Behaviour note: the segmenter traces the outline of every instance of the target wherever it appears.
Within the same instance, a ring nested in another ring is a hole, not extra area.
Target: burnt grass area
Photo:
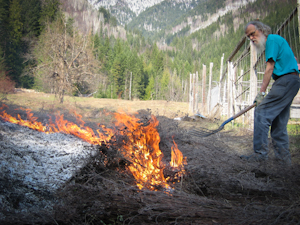
[[[274,158],[271,145],[269,160],[264,162],[245,162],[240,159],[239,155],[252,153],[252,133],[244,128],[222,131],[209,137],[201,138],[189,135],[188,131],[198,126],[210,126],[211,121],[204,119],[189,121],[178,121],[162,116],[157,116],[159,123],[157,128],[160,135],[160,148],[164,155],[164,160],[167,165],[171,158],[171,147],[174,140],[183,154],[187,159],[186,173],[182,179],[171,185],[173,189],[166,190],[158,186],[156,192],[145,189],[139,190],[135,184],[135,179],[126,168],[130,162],[123,158],[118,152],[118,148],[121,144],[122,140],[111,145],[93,146],[100,151],[89,159],[84,167],[79,170],[70,180],[51,197],[56,202],[51,210],[42,215],[41,213],[22,218],[12,214],[0,224],[120,224],[277,224],[300,224],[300,167],[299,163],[300,153],[299,149],[293,147],[292,156],[292,166],[288,167],[277,162]],[[146,123],[150,116],[151,112],[146,110],[140,110],[138,116],[142,123]],[[172,176],[172,172],[165,170],[165,176]],[[295,137],[291,137],[290,142],[296,142]],[[92,124],[85,124],[92,127]],[[38,113],[34,115],[39,117]]]

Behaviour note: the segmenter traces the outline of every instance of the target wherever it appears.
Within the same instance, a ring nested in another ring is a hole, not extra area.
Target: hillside
[[[123,25],[128,24],[130,21],[148,8],[159,3],[164,0],[111,0],[89,0],[89,1],[97,10],[101,7],[103,7],[109,10],[112,14],[114,16],[118,19],[119,24]]]
[[[215,0],[181,1],[174,3],[170,0],[166,0],[144,11],[137,17],[127,24],[129,29],[137,29],[141,31],[145,37],[157,40],[165,41],[165,38],[169,35],[189,35],[200,29],[203,29],[215,22],[221,17],[230,12],[234,13],[241,8],[256,1],[257,0],[246,1],[234,0],[230,1],[222,0]]]
[[[146,9],[154,5],[158,4],[164,0],[90,0],[88,1],[96,7],[96,8],[103,7],[108,8],[115,7],[119,7],[120,5],[125,6],[136,15],[138,15]]]
[[[96,32],[100,30],[100,26],[104,23],[104,17],[90,4],[89,4],[87,0],[75,0],[77,1],[69,0],[60,0],[61,4],[61,6],[67,17],[73,18],[74,20],[74,26],[78,27],[81,31],[82,32],[86,34],[92,30],[93,29],[95,33]]]

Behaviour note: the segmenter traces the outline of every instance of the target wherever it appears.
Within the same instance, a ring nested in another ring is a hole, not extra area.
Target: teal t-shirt
[[[278,35],[270,34],[267,39],[266,44],[266,48],[265,52],[266,60],[267,61],[272,58],[274,60],[275,64],[272,77],[274,78],[274,75],[279,76],[286,74],[295,72],[299,73],[298,68],[297,62],[294,56],[294,54],[290,47],[288,43],[285,39]]]

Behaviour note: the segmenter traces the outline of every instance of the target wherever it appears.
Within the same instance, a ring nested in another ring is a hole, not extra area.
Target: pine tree
[[[25,0],[27,1],[22,1],[20,2],[22,9],[22,15],[23,31],[24,35],[34,36],[38,36],[40,33],[40,22],[39,24],[41,9],[41,1],[39,0]]]
[[[144,99],[147,100],[151,100],[156,99],[155,96],[155,80],[153,76],[152,75],[149,79],[149,82],[147,86],[145,91],[145,95]]]
[[[0,79],[6,75],[6,68],[5,64],[4,51],[3,53],[2,49],[0,45]]]
[[[162,76],[160,80],[160,90],[161,98],[167,100],[171,99],[170,98],[169,87],[170,89],[169,85],[170,81],[170,74],[168,70],[169,69],[165,69],[163,72]]]
[[[113,62],[112,65],[111,72],[112,82],[114,86],[113,93],[114,93],[114,97],[116,97],[122,94],[123,89],[122,87],[123,83],[122,74],[121,65],[121,61],[120,57],[117,56]]]
[[[155,72],[161,71],[163,68],[163,58],[160,51],[159,50],[156,44],[154,44],[153,48],[152,46],[151,60],[153,63],[153,65]]]
[[[9,30],[8,34],[9,38],[9,42],[7,42],[6,55],[6,64],[8,68],[10,71],[10,77],[19,85],[21,84],[20,79],[19,79],[23,69],[23,60],[21,57],[22,44],[21,40],[22,36],[22,27],[23,25],[21,21],[21,7],[19,3],[19,0],[12,0],[9,9],[9,15],[8,22],[9,20],[8,26]]]
[[[100,12],[98,13],[102,13],[104,18],[104,23],[106,23],[104,24],[109,23],[110,19],[110,15],[111,16],[108,10],[107,11],[104,7],[100,7],[98,11]]]
[[[19,0],[12,0],[9,10],[9,25],[10,33],[9,31],[10,41],[11,41],[13,45],[20,45],[21,40],[22,36],[22,30],[23,24],[21,21],[21,5],[19,4]]]
[[[42,6],[41,15],[39,21],[40,25],[40,29],[43,30],[46,24],[49,23],[53,22],[56,19],[58,11],[59,11],[60,1],[58,0],[44,0]]]
[[[7,41],[9,38],[7,34],[9,30],[9,24],[8,26],[9,16],[9,0],[0,0],[0,36],[0,45],[2,48],[4,52],[5,50]]]
[[[94,43],[93,42],[94,46],[94,54],[97,60],[100,60],[98,59],[102,56],[98,56],[100,55],[101,43],[100,39],[97,33],[96,33],[93,38],[95,39],[93,39]]]

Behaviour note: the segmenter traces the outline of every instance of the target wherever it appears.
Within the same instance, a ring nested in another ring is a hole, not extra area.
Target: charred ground
[[[118,143],[110,146],[93,146],[93,149],[99,150],[97,154],[90,158],[82,169],[78,171],[74,177],[55,193],[44,197],[54,202],[53,210],[45,211],[45,214],[31,214],[21,218],[18,214],[9,213],[2,222],[2,224],[296,224],[300,223],[300,168],[299,163],[300,153],[297,147],[299,140],[295,137],[290,137],[293,166],[287,168],[275,161],[271,149],[269,161],[261,163],[249,163],[243,161],[238,157],[242,154],[250,154],[252,150],[252,132],[245,129],[231,130],[213,135],[206,138],[199,138],[189,135],[187,131],[196,126],[210,126],[211,121],[204,119],[196,121],[178,121],[162,116],[156,116],[159,121],[158,131],[161,139],[160,148],[167,163],[171,160],[170,148],[174,139],[183,155],[187,157],[186,174],[181,181],[173,185],[174,190],[166,190],[160,189],[159,191],[139,190],[135,185],[135,181],[132,175],[126,171],[127,161],[118,154]],[[149,110],[140,110],[138,116],[142,122],[146,123],[151,113]],[[0,183],[7,188],[13,187],[13,181],[7,181]],[[41,119],[45,119],[45,112],[39,113],[34,114]],[[13,196],[9,196],[11,200],[18,201]],[[104,157],[108,160],[104,167]],[[94,126],[87,122],[87,126]],[[166,170],[166,176],[170,175]]]

